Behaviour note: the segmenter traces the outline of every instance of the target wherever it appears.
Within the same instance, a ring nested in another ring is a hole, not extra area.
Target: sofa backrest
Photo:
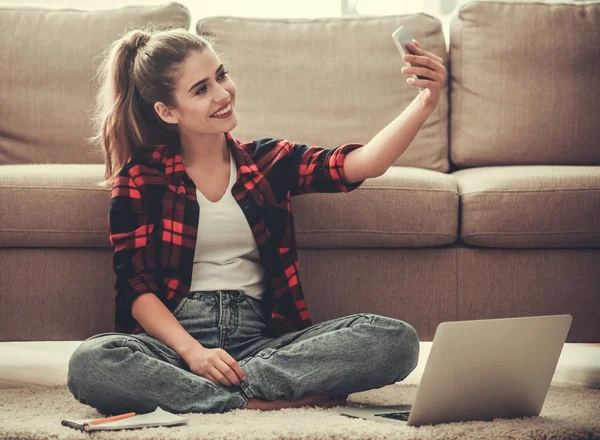
[[[447,51],[441,23],[438,19],[422,13],[398,16],[307,19],[270,19],[215,17],[201,19],[196,25],[196,33],[218,38],[214,47],[237,87],[236,105],[238,123],[232,134],[239,139],[246,140],[262,137],[272,137],[329,148],[352,142],[366,143],[403,111],[418,94],[418,89],[406,83],[407,76],[400,71],[404,63],[390,35],[400,26],[406,26],[425,49],[447,60]],[[439,105],[403,155],[396,161],[396,165],[412,166],[444,172],[448,171],[447,90],[445,86]]]
[[[155,6],[130,6],[117,9],[88,11],[82,10],[33,7],[4,6],[0,8],[0,52],[0,88],[2,95],[0,102],[0,164],[59,163],[104,163],[104,158],[99,148],[85,141],[94,134],[90,119],[95,97],[99,85],[94,77],[104,48],[129,30],[152,23],[157,28],[179,27],[190,29],[190,13],[185,7],[176,3]]]
[[[403,63],[390,35],[400,25],[408,27],[423,47],[446,60],[450,87],[445,88],[439,105],[396,164],[447,172],[451,166],[458,168],[497,165],[539,164],[596,165],[600,163],[600,124],[596,123],[600,112],[600,3],[564,4],[493,1],[475,1],[462,6],[450,25],[450,51],[448,55],[440,20],[423,13],[399,16],[308,19],[271,19],[211,17],[200,20],[194,30],[218,37],[215,45],[237,86],[238,124],[232,133],[243,141],[266,136],[286,138],[293,141],[330,147],[349,142],[367,142],[406,108],[418,90],[407,84],[400,70]],[[171,3],[159,6],[131,6],[118,9],[91,11],[34,7],[0,6],[0,38],[10,44],[0,45],[0,90],[0,165],[36,163],[104,163],[103,155],[85,141],[92,133],[90,117],[98,85],[94,77],[103,48],[129,29],[150,23],[189,29],[191,15],[181,4]]]
[[[501,165],[600,165],[600,15],[600,3],[580,4],[566,4],[494,1],[476,1],[464,5],[453,18],[450,27],[450,96],[450,155],[452,164],[458,168]]]

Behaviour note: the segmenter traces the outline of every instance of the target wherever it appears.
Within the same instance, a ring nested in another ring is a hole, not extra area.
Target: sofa
[[[366,180],[360,188],[349,194],[308,194],[292,198],[299,252],[300,278],[313,323],[351,314],[369,312],[401,319],[415,327],[421,340],[432,340],[439,323],[451,321],[570,313],[574,319],[566,342],[600,342],[600,33],[600,3],[566,4],[490,1],[473,1],[457,10],[450,24],[448,43],[439,19],[424,13],[391,16],[308,19],[263,19],[232,17],[205,17],[192,24],[190,12],[179,3],[90,11],[0,6],[1,44],[0,198],[0,341],[77,341],[114,329],[114,276],[108,232],[108,208],[112,189],[97,186],[105,176],[102,150],[86,141],[92,134],[90,116],[97,86],[94,75],[102,49],[129,28],[147,25],[178,26],[216,39],[215,47],[237,87],[238,125],[231,134],[242,141],[269,136],[331,148],[350,142],[366,143],[403,111],[419,92],[400,71],[404,65],[390,35],[398,26],[406,26],[423,48],[445,59],[449,77],[440,102],[408,148],[382,176]]]

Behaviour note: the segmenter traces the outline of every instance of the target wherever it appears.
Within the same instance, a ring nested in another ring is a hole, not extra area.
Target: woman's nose
[[[231,95],[227,90],[227,89],[220,85],[219,84],[220,90],[221,88],[220,93],[216,94],[218,95],[215,97],[219,99],[214,100],[219,103],[223,103],[228,101],[231,99]]]

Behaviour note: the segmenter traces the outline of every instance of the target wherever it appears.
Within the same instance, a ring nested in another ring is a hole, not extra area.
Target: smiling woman
[[[179,28],[157,31],[136,29],[126,33],[109,47],[100,68],[101,86],[97,96],[96,137],[106,154],[106,177],[112,188],[109,210],[109,240],[114,250],[115,292],[115,332],[95,335],[83,342],[69,359],[68,386],[74,397],[106,414],[153,411],[157,404],[171,412],[223,412],[238,408],[275,409],[308,405],[335,406],[351,393],[383,386],[405,378],[417,366],[419,342],[415,328],[402,321],[363,312],[313,325],[299,281],[298,255],[290,197],[310,193],[347,193],[358,188],[366,178],[374,176],[360,154],[350,155],[364,147],[362,143],[349,143],[330,149],[267,137],[241,142],[229,133],[236,125],[236,86],[208,39]],[[317,334],[318,344],[303,343]],[[367,362],[377,375],[364,368]]]

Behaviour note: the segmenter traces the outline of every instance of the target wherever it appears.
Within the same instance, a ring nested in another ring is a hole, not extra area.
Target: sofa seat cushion
[[[95,185],[104,179],[104,164],[30,164],[28,165],[2,165],[0,169],[0,247],[110,247],[108,236],[108,212],[111,194],[111,188],[100,188]]]
[[[450,175],[434,171],[407,167],[393,167],[381,177],[366,180],[359,189],[351,193],[319,194],[306,194],[291,198],[299,247],[321,248],[350,247],[414,247],[444,245],[456,241],[458,228],[458,192],[455,181]],[[104,178],[104,166],[95,164],[33,164],[29,165],[4,165],[0,176],[0,247],[110,247],[108,217],[111,189],[94,186]]]
[[[465,244],[487,247],[522,248],[569,248],[584,247],[597,248],[600,244],[600,166],[505,166],[501,167],[488,167],[460,170],[450,174],[457,179],[462,206],[460,238]]]
[[[302,248],[404,248],[440,246],[454,243],[458,238],[459,195],[456,181],[451,175],[419,168],[392,166],[380,177],[368,179],[355,191],[345,194],[308,194],[292,198],[292,202],[298,246]]]

